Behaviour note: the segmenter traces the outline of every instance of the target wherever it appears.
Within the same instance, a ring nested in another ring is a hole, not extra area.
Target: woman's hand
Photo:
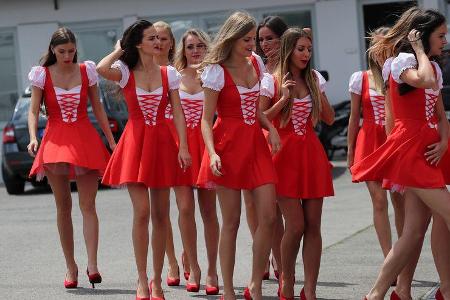
[[[36,154],[38,149],[39,143],[37,140],[38,139],[32,139],[28,145],[27,148],[29,154],[33,157],[35,157]]]
[[[275,127],[272,126],[269,130],[268,141],[271,147],[272,153],[272,154],[276,154],[281,148],[281,140],[279,135],[278,132]]]
[[[190,167],[192,163],[191,156],[189,152],[186,148],[180,148],[178,155],[178,159],[180,167],[181,168],[182,168],[185,172],[187,168]]]
[[[354,152],[351,150],[349,150],[347,154],[347,166],[349,170],[353,165],[354,163]]]
[[[210,167],[213,174],[213,175],[218,176],[223,176],[222,172],[221,171],[221,160],[219,156],[215,153],[210,156]]]
[[[437,165],[440,161],[445,153],[447,152],[448,144],[448,140],[444,140],[437,143],[431,144],[426,148],[431,149],[425,153],[426,160],[432,165]]]
[[[114,47],[114,51],[123,51],[123,49],[121,47],[121,41],[120,39],[118,40],[117,41]]]
[[[295,87],[296,83],[294,80],[289,79],[290,74],[289,72],[285,74],[282,80],[281,90],[282,92],[282,98],[286,99],[286,100],[290,98],[290,88]]]
[[[410,43],[413,49],[416,53],[424,50],[424,49],[421,38],[421,34],[418,30],[414,29],[410,31],[408,35],[408,40]]]

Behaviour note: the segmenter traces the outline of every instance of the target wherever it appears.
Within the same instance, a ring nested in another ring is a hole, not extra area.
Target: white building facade
[[[326,91],[332,104],[348,99],[347,83],[350,75],[355,71],[366,67],[365,52],[366,48],[365,33],[376,25],[384,23],[388,10],[399,11],[415,3],[423,7],[438,9],[447,16],[450,7],[447,0],[392,1],[386,0],[328,0],[324,1],[306,0],[230,0],[226,1],[210,0],[129,0],[125,1],[113,0],[43,0],[37,1],[18,0],[12,1],[0,0],[0,88],[0,121],[9,118],[17,97],[28,85],[27,75],[31,67],[38,64],[39,59],[47,49],[51,34],[60,26],[67,26],[77,35],[79,60],[93,60],[97,62],[110,51],[125,28],[139,18],[145,18],[152,22],[163,20],[171,24],[177,38],[188,28],[197,27],[211,34],[216,33],[225,19],[235,10],[245,10],[254,16],[259,23],[267,15],[280,15],[290,25],[312,28],[314,40],[314,68],[328,71],[330,79]]]

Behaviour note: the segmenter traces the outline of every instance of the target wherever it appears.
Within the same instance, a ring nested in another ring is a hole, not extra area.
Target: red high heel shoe
[[[441,289],[438,289],[435,295],[435,299],[438,300],[444,300],[444,298],[440,290]]]
[[[307,300],[304,290],[304,288],[302,288],[300,295],[300,300]]]
[[[137,295],[137,290],[136,292],[136,298],[134,299],[139,300],[150,300],[150,297],[146,297],[142,298]],[[139,278],[137,282],[138,288],[139,286]],[[149,292],[150,294],[151,297],[151,291]]]
[[[401,300],[401,299],[395,291],[396,290],[393,290],[390,296],[390,300]]]
[[[280,276],[279,272],[276,268],[275,270],[274,262],[274,258],[272,256],[271,263],[273,269],[274,273],[274,274],[277,280],[279,280],[279,276]]]
[[[207,295],[217,295],[219,292],[219,288],[217,284],[217,286],[209,285],[207,284],[205,288],[206,294]],[[216,274],[217,281],[218,283],[218,277]]]
[[[189,292],[199,292],[200,288],[200,282],[198,283],[187,283],[186,286],[186,290]],[[201,277],[201,272],[200,274],[200,279]]]
[[[154,280],[151,280],[149,284],[149,288],[150,298],[149,300],[165,300],[165,299],[164,295],[161,299],[161,297],[153,297],[152,294],[152,281]]]
[[[179,286],[180,284],[179,271],[179,267],[177,267],[178,271],[178,278],[172,278],[168,276],[170,275],[167,275],[167,279],[166,281],[168,286]]]
[[[78,284],[78,280],[70,281],[65,278],[64,281],[64,285],[66,289],[73,289],[77,288]],[[76,276],[78,279],[78,271],[77,269]],[[66,275],[67,277],[67,274]]]
[[[244,290],[244,299],[247,300],[253,300],[248,287],[247,286]]]
[[[96,288],[95,287],[96,282],[97,284],[102,282],[102,278],[99,272],[93,273],[94,274],[89,274],[88,268],[86,269],[86,273],[88,277],[90,284],[91,282],[92,288]]]
[[[183,253],[181,257],[182,264],[183,268],[183,272],[185,280],[189,280],[190,275],[190,271],[186,271],[186,268],[184,254],[185,253],[183,250]]]

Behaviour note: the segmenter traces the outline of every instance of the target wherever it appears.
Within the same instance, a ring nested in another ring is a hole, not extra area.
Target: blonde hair
[[[198,29],[188,29],[183,35],[181,39],[181,41],[178,45],[174,58],[174,62],[173,65],[179,72],[187,67],[187,60],[185,54],[185,50],[186,40],[189,35],[192,35],[197,37],[201,42],[205,44],[207,50],[208,48],[210,43],[210,39],[208,35],[204,32]]]
[[[374,57],[368,56],[368,62],[369,68],[372,74],[375,85],[375,90],[382,94],[385,94],[386,88],[382,74],[382,66],[378,60],[374,59]],[[369,37],[370,41],[369,48],[373,46],[377,41],[377,40],[386,35],[390,28],[388,27],[378,27],[375,31],[371,32]]]
[[[300,38],[307,38],[312,42],[311,29],[290,28],[282,35],[280,43],[280,56],[274,73],[278,86],[281,87],[283,78],[286,73],[290,72],[289,68],[291,56],[296,46],[297,42]],[[319,120],[322,108],[321,101],[321,93],[319,88],[317,75],[314,72],[311,67],[311,58],[305,68],[306,69],[301,70],[301,76],[305,79],[312,101],[312,110],[311,115],[314,126]],[[291,118],[293,103],[292,101],[288,101],[282,109],[281,114],[280,126],[285,127]],[[281,98],[282,94],[281,88],[278,88],[277,94],[278,98]]]
[[[243,12],[235,12],[228,18],[222,26],[214,40],[214,42],[209,53],[206,56],[203,63],[202,62],[202,67],[211,64],[220,64],[227,60],[231,54],[232,48],[235,42],[239,39],[243,37],[249,32],[257,26],[255,20],[252,16],[247,13]]]
[[[172,46],[169,51],[168,56],[169,63],[172,64],[173,62],[175,51],[176,43],[175,38],[172,31],[171,26],[167,23],[163,21],[159,21],[155,23],[152,25],[156,28],[161,28],[167,30],[169,34],[172,44]]]

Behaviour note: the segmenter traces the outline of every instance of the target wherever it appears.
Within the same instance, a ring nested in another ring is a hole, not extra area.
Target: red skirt
[[[277,180],[276,172],[273,165],[269,148],[258,122],[252,125],[248,125],[238,118],[229,118],[223,119],[219,118],[214,125],[213,134],[215,150],[221,160],[222,167],[221,171],[223,175],[219,177],[212,174],[209,164],[210,162],[208,152],[204,151],[197,184],[202,187],[213,188],[217,185],[232,189],[243,189],[252,190],[257,187],[266,184],[275,184]]]
[[[108,185],[115,186],[119,186],[131,183],[141,183],[150,188],[166,188],[177,186],[177,176],[182,170],[178,163],[178,148],[172,136],[169,128],[165,122],[160,122],[153,126],[148,126],[141,120],[133,120],[129,119],[124,131],[111,157],[104,175],[102,183]]]
[[[101,177],[105,171],[110,155],[98,133],[88,119],[83,119],[72,123],[65,123],[61,121],[48,121],[41,144],[34,160],[29,176],[37,176],[40,180],[45,174],[45,170],[55,171],[59,174],[68,175],[72,181],[76,176],[89,173],[96,174]]]
[[[430,127],[422,121],[416,120],[401,120],[396,122],[393,131],[387,138],[386,142],[371,154],[361,161],[353,165],[351,169],[353,182],[368,181],[381,181],[385,178],[392,183],[406,187],[429,188],[441,188],[445,186],[445,182],[442,170],[439,166],[432,166],[426,160],[424,155],[429,145],[438,142],[440,138],[436,130]]]
[[[332,166],[328,159],[323,147],[314,131],[312,127],[308,127],[305,135],[298,135],[290,129],[278,129],[280,135],[282,146],[280,151],[274,155],[273,160],[279,180],[276,186],[277,195],[284,197],[298,199],[306,199],[321,198],[334,195],[332,176]]]
[[[386,134],[385,127],[381,125],[378,125],[372,121],[368,120],[364,120],[362,126],[359,131],[357,136],[355,148],[354,163],[359,162],[372,153],[378,148],[385,142],[387,137]]]

